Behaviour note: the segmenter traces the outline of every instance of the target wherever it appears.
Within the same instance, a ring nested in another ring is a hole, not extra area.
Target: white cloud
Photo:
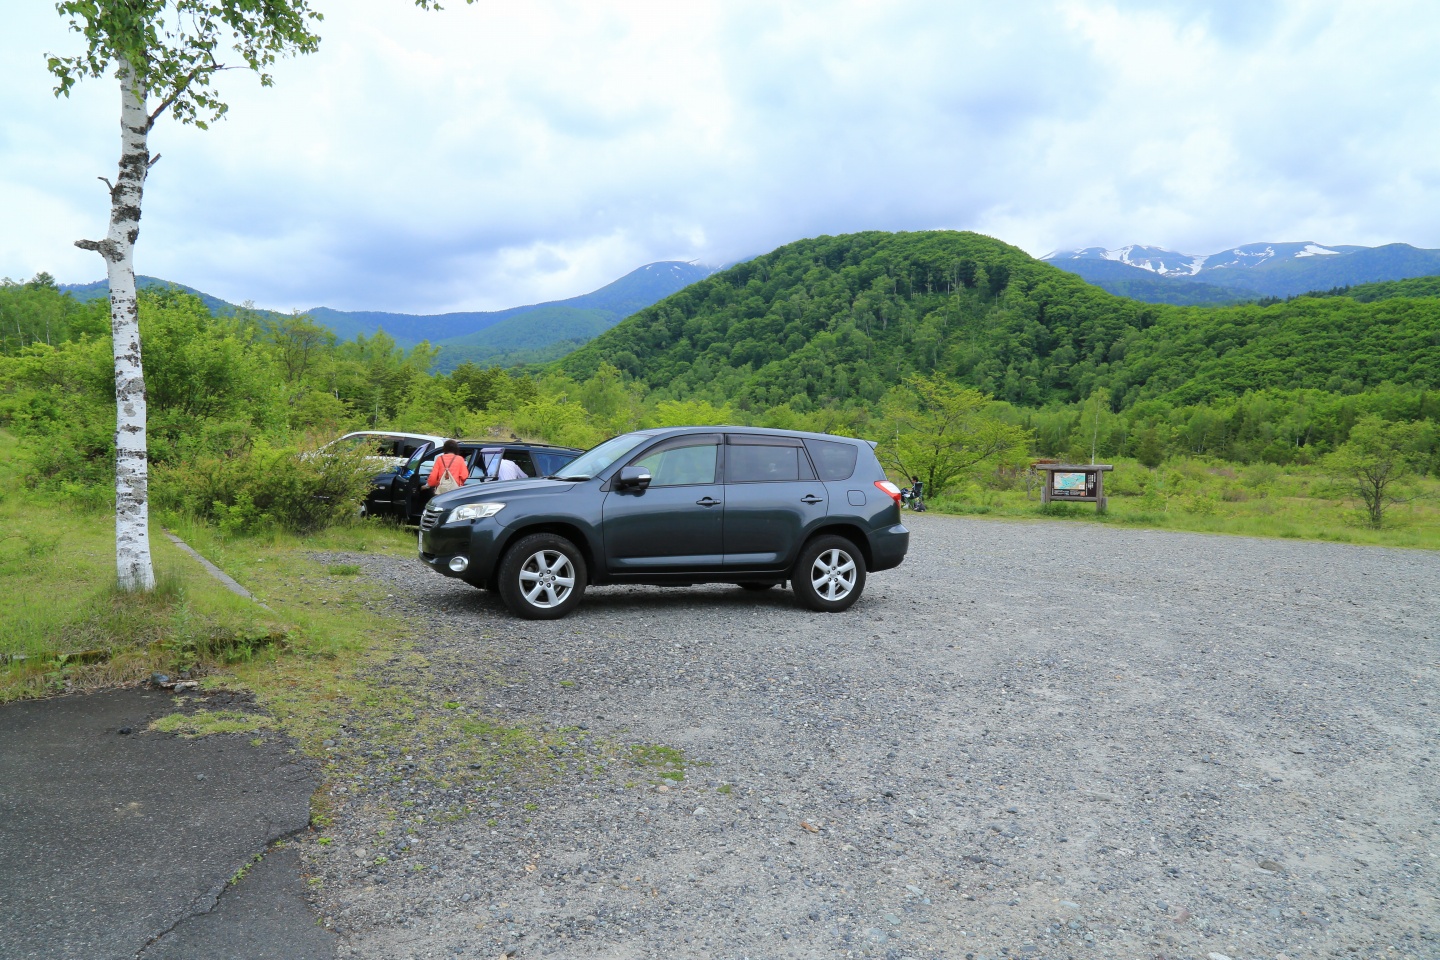
[[[317,55],[281,64],[269,90],[239,72],[224,77],[231,118],[205,132],[162,123],[153,140],[164,157],[148,184],[139,268],[232,299],[291,309],[313,306],[430,311],[497,307],[577,295],[655,258],[733,260],[803,236],[866,229],[978,228],[1040,255],[1056,247],[1143,242],[1202,254],[1255,239],[1440,246],[1435,125],[1440,89],[1426,42],[1440,18],[1433,4],[1160,4],[708,3],[477,3],[427,15],[402,0],[322,1],[324,42]],[[0,45],[0,88],[9,91],[0,131],[0,201],[15,227],[0,233],[0,275],[27,276],[42,268],[74,281],[100,276],[99,262],[69,244],[104,227],[104,193],[93,178],[114,169],[114,92],[110,81],[86,81],[69,101],[53,101],[40,53],[74,48],[53,13],[43,8],[14,14]]]

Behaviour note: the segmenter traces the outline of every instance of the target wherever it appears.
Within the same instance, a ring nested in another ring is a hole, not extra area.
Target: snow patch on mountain
[[[1192,277],[1215,270],[1257,267],[1267,263],[1308,257],[1341,255],[1369,248],[1349,246],[1333,247],[1306,241],[1279,243],[1257,243],[1238,246],[1219,253],[1204,255],[1186,254],[1157,247],[1135,244],[1113,249],[1090,247],[1073,250],[1057,250],[1042,258],[1047,261],[1080,260],[1107,260],[1138,268],[1159,276],[1174,277]]]

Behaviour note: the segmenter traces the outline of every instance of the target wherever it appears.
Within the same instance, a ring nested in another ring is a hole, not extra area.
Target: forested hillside
[[[1078,402],[1100,387],[1110,391],[1117,410],[1151,398],[1190,404],[1262,389],[1313,389],[1352,394],[1386,382],[1433,390],[1440,379],[1440,302],[1400,297],[1368,305],[1351,298],[1304,298],[1263,306],[1185,308],[1146,304],[1115,297],[998,241],[971,233],[930,232],[903,234],[869,233],[800,241],[701,281],[631,318],[562,361],[565,372],[584,379],[607,361],[668,398],[698,397],[754,410],[785,404],[797,409],[856,401],[874,402],[908,374],[938,371],[1021,407]]]
[[[1343,296],[1365,303],[1400,297],[1423,298],[1440,297],[1440,276],[1425,276],[1416,278],[1337,287],[1324,291],[1314,291],[1305,296],[1324,297]]]
[[[345,341],[303,317],[216,312],[182,291],[143,292],[140,303],[157,499],[238,527],[267,522],[263,488],[290,475],[274,466],[282,452],[360,427],[389,427],[455,436],[519,436],[583,446],[635,427],[704,423],[736,423],[842,432],[875,440],[898,478],[924,472],[933,493],[964,487],[1014,495],[1025,465],[1034,456],[1128,458],[1148,466],[1191,464],[1191,473],[1168,473],[1164,495],[1207,510],[1217,494],[1205,477],[1220,464],[1319,470],[1356,438],[1393,430],[1406,471],[1440,471],[1440,305],[1431,280],[1412,280],[1262,305],[1207,308],[1152,305],[1112,296],[1007,245],[975,234],[867,234],[800,241],[701,281],[633,316],[556,364],[523,372],[467,363],[437,374],[435,350],[424,343],[407,350],[383,334]],[[114,397],[105,303],[79,303],[41,276],[31,283],[0,285],[0,425],[23,440],[35,461],[31,482],[107,495],[113,453]],[[963,468],[912,457],[946,421],[1005,442]],[[292,503],[310,503],[298,486]]]

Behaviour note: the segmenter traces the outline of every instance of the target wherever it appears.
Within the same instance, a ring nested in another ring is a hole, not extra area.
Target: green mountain
[[[1160,396],[1184,403],[1261,388],[1316,388],[1352,392],[1387,381],[1414,386],[1440,386],[1440,300],[1399,297],[1366,304],[1349,297],[1302,298],[1266,306],[1184,307],[1143,303],[1115,296],[998,240],[971,233],[940,231],[909,233],[871,232],[798,241],[705,279],[641,311],[560,361],[560,369],[584,380],[606,361],[644,382],[661,397],[695,397],[757,409],[787,403],[801,410],[832,401],[874,402],[908,373],[940,370],[1013,403],[1029,406],[1081,400],[1098,387],[1108,387],[1122,406]]]
[[[307,313],[314,322],[333,331],[341,341],[353,340],[357,335],[371,336],[382,329],[404,349],[426,340],[441,349],[435,371],[447,372],[465,362],[506,366],[555,360],[581,345],[629,315],[714,272],[714,268],[687,262],[670,261],[648,264],[592,292],[564,300],[484,312],[460,312],[437,315],[417,315],[372,311],[341,311],[318,306]],[[176,289],[198,296],[214,314],[232,316],[240,307],[188,286],[146,276],[136,276],[139,289]],[[103,279],[92,283],[61,285],[60,289],[82,302],[108,297],[108,282]],[[272,311],[258,310],[262,316],[278,316]]]
[[[235,305],[186,285],[144,275],[136,275],[137,290],[163,290],[174,289],[196,296],[216,315],[231,316],[240,308]],[[61,284],[58,288],[61,292],[68,293],[78,301],[83,302],[109,298],[108,280],[102,280],[84,284]],[[268,315],[270,311],[256,311]]]
[[[1146,302],[1179,305],[1227,305],[1258,299],[1253,292],[1211,283],[1153,275],[1124,263],[1105,260],[1056,261],[1055,266],[1076,274],[1091,283],[1115,295]]]
[[[1312,291],[1306,296],[1321,297],[1342,296],[1364,303],[1368,303],[1400,297],[1417,298],[1429,298],[1440,297],[1440,276],[1426,276],[1408,279],[1361,284],[1353,286],[1336,287],[1323,291]]]
[[[463,363],[506,366],[554,360],[609,329],[625,317],[713,273],[713,268],[690,263],[673,261],[648,264],[595,291],[568,300],[514,308],[487,316],[493,318],[476,331],[431,341],[442,350],[436,365],[437,371],[449,371]]]

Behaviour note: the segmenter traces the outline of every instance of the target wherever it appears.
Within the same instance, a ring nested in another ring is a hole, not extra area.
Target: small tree
[[[105,261],[109,286],[116,400],[116,551],[118,584],[129,592],[154,588],[148,531],[148,475],[145,387],[140,338],[133,253],[139,231],[144,183],[157,160],[148,150],[148,134],[167,109],[182,123],[193,123],[203,129],[227,110],[213,86],[214,75],[227,67],[216,56],[227,45],[268,86],[272,81],[266,70],[282,53],[311,53],[320,40],[308,27],[321,18],[302,0],[66,0],[55,7],[85,39],[86,51],[73,57],[48,56],[48,67],[57,79],[56,95],[67,95],[79,79],[104,76],[113,67],[120,94],[120,157],[116,179],[100,178],[109,187],[110,219],[106,239],[76,241],[78,247],[99,253]]]
[[[1419,457],[1420,423],[1388,422],[1370,414],[1358,421],[1351,430],[1348,440],[1326,458],[1326,467],[1349,482],[1362,502],[1367,521],[1374,529],[1382,526],[1387,505],[1406,501],[1394,494],[1398,486],[1413,473]]]
[[[1165,460],[1165,447],[1158,430],[1152,426],[1147,428],[1141,433],[1138,445],[1136,449],[1136,459],[1143,465],[1152,469],[1158,467]]]
[[[1015,458],[1025,451],[1032,437],[1029,430],[996,418],[992,398],[973,388],[960,386],[938,373],[928,376],[913,375],[888,395],[883,404],[886,438],[881,451],[884,461],[906,477],[921,477],[930,496],[938,495],[966,472],[990,460]]]
[[[85,52],[69,57],[47,56],[48,69],[59,81],[54,93],[66,96],[80,79],[103,76],[113,67],[120,91],[121,151],[116,179],[99,178],[108,185],[111,207],[109,228],[105,240],[79,240],[77,246],[100,253],[106,264],[110,298],[116,398],[116,547],[118,584],[125,590],[149,590],[154,583],[148,536],[148,466],[146,440],[146,398],[136,297],[133,251],[139,232],[144,182],[160,156],[148,153],[148,134],[168,110],[178,121],[205,129],[228,110],[214,86],[215,75],[231,66],[216,58],[229,49],[243,66],[258,74],[262,85],[272,85],[267,69],[282,55],[311,53],[318,48],[319,37],[309,28],[323,18],[304,0],[62,0],[55,5],[72,30],[85,38]],[[418,8],[437,9],[436,0],[413,0]]]

